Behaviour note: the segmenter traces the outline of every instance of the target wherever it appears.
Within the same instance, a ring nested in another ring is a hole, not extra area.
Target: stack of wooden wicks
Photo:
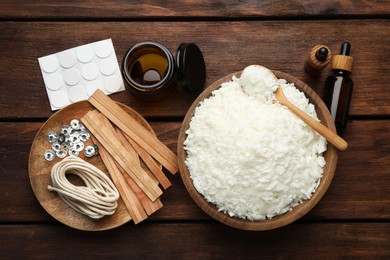
[[[106,167],[121,195],[121,197],[133,221],[137,224],[162,207],[162,204],[159,198],[162,194],[161,185],[163,189],[167,189],[171,184],[169,180],[163,172],[157,162],[164,166],[170,173],[175,174],[178,169],[176,155],[170,150],[151,133],[146,130],[139,122],[127,113],[116,103],[108,97],[102,91],[98,90],[90,97],[89,101],[97,110],[89,111],[81,120],[91,133],[92,137],[99,147],[99,152]],[[150,171],[150,172],[144,170],[141,166],[141,159]]]

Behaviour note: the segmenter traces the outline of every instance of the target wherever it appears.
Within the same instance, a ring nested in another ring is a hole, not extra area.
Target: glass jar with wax
[[[202,54],[197,46],[193,43],[187,44],[181,44],[177,50],[176,63],[171,52],[163,45],[156,42],[149,41],[136,44],[128,50],[123,59],[121,72],[127,86],[133,94],[144,99],[153,100],[161,99],[170,93],[179,82],[187,92],[198,92],[203,88],[205,80],[205,66]]]

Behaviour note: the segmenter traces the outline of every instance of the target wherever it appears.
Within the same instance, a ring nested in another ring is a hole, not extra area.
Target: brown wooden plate
[[[230,81],[233,75],[240,77],[241,71],[226,76],[216,81],[200,94],[189,109],[185,117],[179,133],[177,153],[180,173],[185,186],[191,197],[200,208],[213,218],[225,224],[235,228],[246,230],[268,230],[284,226],[295,221],[303,216],[308,212],[318,203],[325,193],[331,183],[336,167],[338,150],[332,145],[328,143],[327,150],[324,155],[326,163],[320,184],[313,194],[311,199],[305,201],[288,212],[282,215],[276,216],[271,219],[256,221],[245,220],[240,218],[231,217],[227,214],[218,211],[216,206],[206,201],[203,196],[196,190],[190,177],[189,171],[184,162],[187,156],[183,144],[186,137],[185,133],[194,114],[196,108],[201,101],[211,96],[211,92],[219,88],[222,83]],[[294,83],[297,88],[305,93],[310,102],[315,105],[316,109],[317,115],[321,122],[335,132],[336,130],[331,116],[327,108],[319,96],[307,85],[298,79],[288,74],[274,70],[274,74],[279,78],[286,79],[289,83]]]
[[[75,211],[71,208],[60,198],[56,192],[50,192],[47,188],[51,181],[50,172],[53,165],[62,159],[57,158],[52,161],[46,161],[43,156],[45,151],[52,146],[46,139],[49,132],[54,132],[59,133],[61,125],[68,125],[72,119],[76,119],[80,120],[86,113],[95,108],[87,101],[82,101],[70,105],[60,110],[51,116],[43,125],[38,132],[32,144],[29,157],[29,177],[32,188],[39,202],[46,211],[54,218],[60,222],[73,228],[88,231],[97,231],[111,229],[128,222],[131,218],[122,200],[118,199],[118,206],[115,213],[111,216],[106,216],[98,220],[92,219]],[[154,134],[152,128],[142,116],[132,109],[122,104],[118,103],[124,110],[139,122],[149,131]],[[89,162],[97,167],[107,173],[107,171],[99,155],[88,158],[81,152],[79,157]],[[91,139],[84,143],[86,145],[93,144]]]

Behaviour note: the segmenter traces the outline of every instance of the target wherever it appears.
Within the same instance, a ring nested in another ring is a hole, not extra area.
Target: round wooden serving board
[[[328,143],[327,150],[324,154],[326,164],[324,168],[324,172],[320,184],[310,200],[306,200],[301,204],[297,206],[291,211],[273,218],[259,221],[253,221],[232,217],[227,214],[218,211],[214,205],[206,201],[203,196],[195,188],[190,176],[189,171],[184,162],[187,156],[183,144],[186,137],[185,133],[194,114],[196,108],[201,101],[211,96],[212,91],[218,89],[222,83],[230,81],[234,74],[238,78],[242,72],[237,72],[226,76],[218,80],[201,93],[191,106],[186,115],[179,133],[178,144],[178,160],[181,177],[187,190],[192,198],[199,207],[209,215],[215,219],[225,224],[235,228],[246,230],[268,230],[284,226],[300,218],[312,209],[318,203],[325,193],[331,182],[336,168],[338,151],[334,146]],[[336,131],[332,118],[327,108],[319,96],[307,85],[298,79],[288,74],[277,71],[273,71],[277,78],[286,79],[289,83],[294,83],[297,88],[305,93],[310,102],[315,105],[317,114],[320,121],[334,132]]]
[[[111,216],[106,216],[98,220],[92,219],[75,211],[71,208],[60,198],[56,192],[50,192],[47,188],[51,181],[50,172],[53,165],[63,159],[56,158],[52,161],[46,161],[44,158],[44,152],[52,146],[46,139],[49,132],[54,132],[59,133],[61,125],[68,125],[72,119],[76,119],[80,120],[86,113],[95,108],[87,101],[82,101],[70,105],[62,109],[54,114],[46,121],[38,132],[32,144],[29,157],[29,175],[31,186],[38,200],[44,209],[54,218],[64,224],[76,229],[88,231],[96,231],[112,229],[128,222],[131,218],[122,200],[118,199],[118,206],[115,213]],[[122,104],[118,103],[124,110],[139,122],[149,131],[154,134],[152,128],[142,116],[132,109]],[[107,174],[107,171],[99,155],[88,158],[81,152],[79,157],[94,165]],[[90,138],[84,145],[94,144]]]

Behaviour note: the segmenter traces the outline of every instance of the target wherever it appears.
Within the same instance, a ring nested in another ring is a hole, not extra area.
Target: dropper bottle
[[[352,70],[353,62],[353,58],[349,56],[351,48],[350,42],[344,42],[341,47],[340,55],[334,55],[332,61],[332,68],[333,74],[326,79],[324,89],[324,94],[323,99],[328,108],[335,123],[336,128],[338,133],[341,134],[345,128],[347,121],[349,109],[353,87],[353,82],[349,76]]]

